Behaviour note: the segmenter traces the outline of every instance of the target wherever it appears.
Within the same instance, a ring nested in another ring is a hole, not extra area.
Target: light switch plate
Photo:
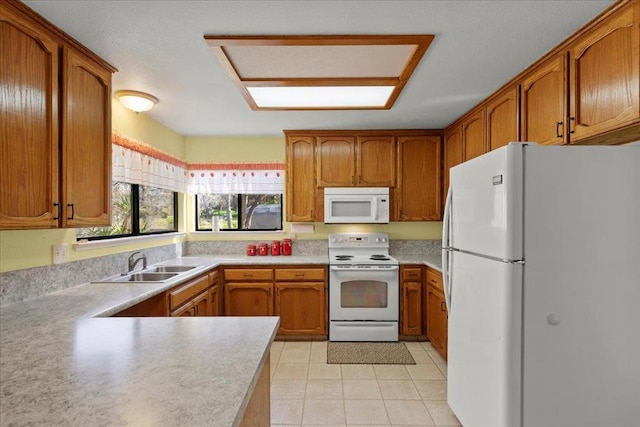
[[[69,261],[69,243],[62,243],[60,244],[56,244],[52,246],[52,251],[53,263],[56,264],[64,263]]]

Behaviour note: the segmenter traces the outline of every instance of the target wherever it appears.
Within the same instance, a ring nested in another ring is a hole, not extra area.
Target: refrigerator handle
[[[451,312],[451,303],[450,272],[451,230],[451,214],[452,192],[451,185],[448,190],[445,204],[445,208],[443,220],[442,257],[443,281],[443,286],[445,295],[445,299],[448,312]]]

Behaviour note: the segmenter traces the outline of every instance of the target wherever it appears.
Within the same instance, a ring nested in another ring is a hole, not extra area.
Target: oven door
[[[371,268],[363,268],[340,266],[331,266],[329,282],[329,309],[331,321],[398,321],[399,315],[399,298],[398,267],[394,266],[382,268],[371,266]]]

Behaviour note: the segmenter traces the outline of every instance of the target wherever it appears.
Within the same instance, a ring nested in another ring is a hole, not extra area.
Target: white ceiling
[[[119,69],[113,78],[113,90],[128,89],[149,92],[161,100],[147,115],[181,134],[199,136],[281,136],[283,129],[325,129],[444,128],[563,40],[613,2],[609,0],[571,1],[478,0],[472,1],[388,1],[366,0],[329,1],[318,0],[242,1],[138,1],[26,0],[25,3]],[[252,111],[203,40],[204,34],[221,35],[397,34],[435,34],[435,39],[391,110],[369,111]]]

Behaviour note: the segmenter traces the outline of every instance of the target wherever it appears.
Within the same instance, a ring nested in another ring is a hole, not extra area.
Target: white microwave
[[[324,188],[324,223],[389,223],[389,188],[385,187],[350,187],[348,188]]]

